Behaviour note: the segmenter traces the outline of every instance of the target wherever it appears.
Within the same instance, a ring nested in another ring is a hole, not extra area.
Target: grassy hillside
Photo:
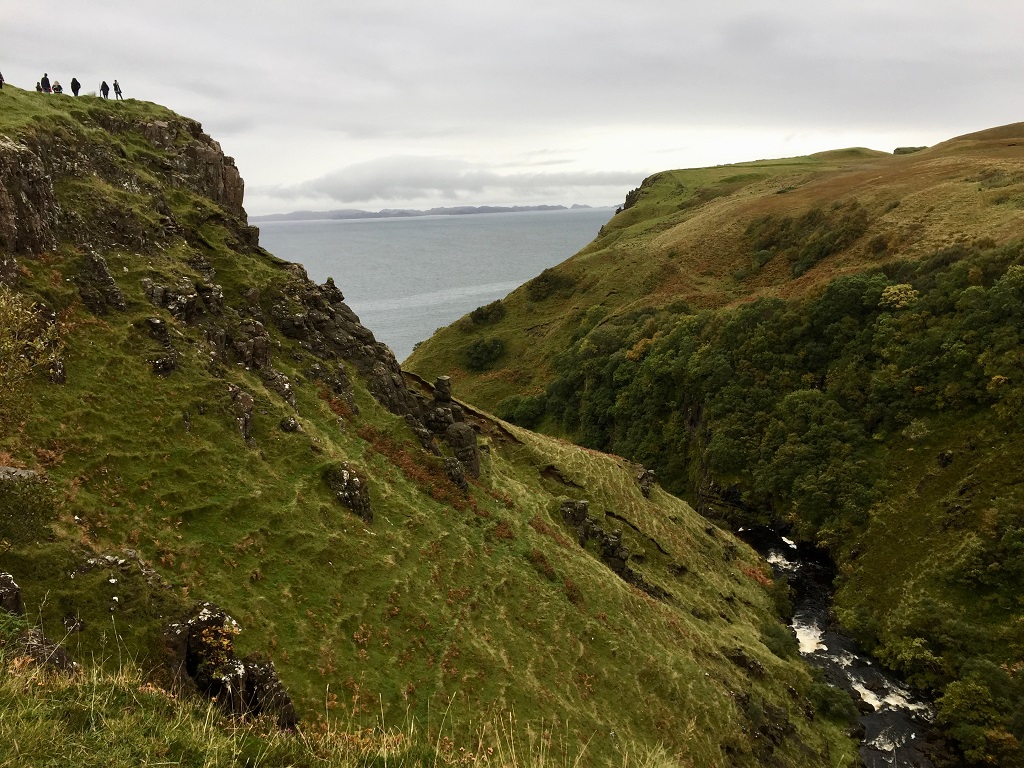
[[[423,427],[430,405],[405,391],[392,356],[351,315],[334,285],[312,286],[301,271],[260,249],[241,206],[241,179],[198,124],[149,103],[46,96],[6,87],[0,94],[0,301],[4,383],[0,396],[0,465],[37,472],[27,479],[0,479],[0,571],[12,573],[22,589],[28,617],[88,668],[84,684],[45,683],[67,706],[3,689],[14,715],[2,725],[20,739],[53,740],[68,727],[83,729],[82,755],[116,739],[115,713],[131,693],[144,718],[116,727],[158,729],[169,718],[191,733],[198,712],[180,711],[114,676],[135,665],[159,686],[167,685],[165,628],[208,600],[228,611],[243,629],[233,643],[238,653],[273,660],[307,730],[316,722],[353,735],[374,727],[416,734],[408,760],[464,764],[465,752],[513,743],[568,763],[629,764],[654,755],[661,765],[848,765],[855,751],[844,733],[848,704],[810,676],[775,616],[784,592],[751,550],[659,488],[645,499],[629,462],[500,424],[470,409],[465,415],[480,439],[480,477],[460,487],[454,448]],[[266,762],[309,759],[291,743],[227,744],[211,736],[209,750],[257,750]],[[563,499],[587,499],[597,532],[582,545],[559,511]],[[202,763],[201,738],[182,737],[181,750]],[[167,755],[140,735],[133,747],[150,758]],[[0,655],[9,672],[24,665],[8,643]]]
[[[944,247],[987,239],[1000,243],[1024,236],[1020,147],[1024,126],[1018,124],[958,138],[911,154],[891,155],[864,149],[848,149],[801,157],[659,173],[646,179],[590,245],[571,258],[530,281],[501,301],[504,312],[472,314],[436,333],[409,357],[407,368],[428,378],[443,373],[450,374],[461,397],[490,409],[511,395],[539,394],[555,375],[551,362],[575,340],[605,319],[663,309],[675,313],[736,305],[758,298],[787,298],[816,293],[833,277],[899,260],[915,260]],[[472,345],[482,339],[499,339],[505,353],[475,371],[467,362]]]
[[[629,457],[655,469],[667,488],[692,500],[700,511],[736,526],[772,522],[828,549],[839,567],[836,613],[883,661],[938,698],[939,722],[969,764],[1023,765],[1024,647],[1020,616],[1021,473],[1019,467],[1024,250],[1024,123],[968,135],[916,153],[885,156],[853,150],[793,161],[728,167],[750,171],[741,181],[698,182],[725,169],[670,172],[650,178],[592,245],[488,310],[437,333],[408,362],[418,372],[456,363],[476,337],[507,338],[506,354],[457,377],[456,391],[516,421]],[[680,206],[672,180],[685,180],[683,188],[721,190],[692,207]],[[753,179],[754,168],[788,169],[784,175]]]

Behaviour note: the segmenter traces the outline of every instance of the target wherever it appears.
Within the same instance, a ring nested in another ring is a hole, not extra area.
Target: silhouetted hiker
[[[3,87],[4,81],[2,73],[0,73],[0,89],[4,88]]]
[[[49,78],[47,73],[45,73],[40,82],[41,86],[43,92],[47,93],[51,93],[51,87]]]
[[[53,93],[58,94],[63,94],[63,89],[59,82],[59,81],[54,80],[52,89]]]
[[[42,88],[41,83],[37,81],[35,88],[38,93],[42,93]]]
[[[113,88],[115,95],[115,100],[122,100],[122,91],[119,84],[116,78],[113,83]]]
[[[71,87],[73,94],[77,97],[80,91],[81,85],[77,78],[73,77],[71,83]]]
[[[101,93],[103,98],[107,100],[109,92],[110,89],[108,85],[105,81],[102,81],[100,88]]]

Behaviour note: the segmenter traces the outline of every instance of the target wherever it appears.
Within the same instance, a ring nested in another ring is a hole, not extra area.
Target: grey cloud
[[[497,191],[551,189],[560,184],[636,184],[635,175],[597,173],[608,168],[639,168],[652,154],[669,153],[690,140],[673,138],[672,129],[853,132],[887,127],[951,135],[1020,119],[1014,100],[1024,62],[1018,31],[1024,26],[1024,5],[1006,0],[959,3],[949,0],[730,0],[724,4],[692,0],[589,0],[521,0],[511,3],[447,0],[419,3],[408,0],[304,0],[256,6],[236,0],[182,0],[167,7],[140,0],[97,0],[86,14],[74,0],[48,0],[44,4],[12,3],[4,17],[4,75],[12,85],[31,88],[44,70],[64,81],[74,73],[89,91],[117,76],[129,97],[150,99],[197,119],[230,152],[235,141],[245,149],[237,158],[250,187],[287,195],[312,194],[381,200],[400,191],[439,196],[475,195],[480,204]],[[594,134],[618,137],[608,145],[628,149],[631,132],[658,127],[665,143],[602,158]],[[360,159],[403,155],[418,159],[358,164],[303,184],[282,184]],[[486,159],[483,166],[422,159],[444,154]],[[586,156],[590,176],[558,175],[554,159],[578,169]],[[531,157],[522,136],[543,147],[559,147],[556,155]],[[749,150],[737,146],[735,160],[747,159]],[[686,150],[696,164],[700,147]]]
[[[555,190],[601,187],[622,187],[640,182],[645,174],[633,172],[530,172],[502,173],[490,168],[451,158],[404,157],[397,156],[354,164],[300,184],[253,189],[255,193],[284,200],[320,198],[341,204],[372,201],[436,197],[451,200],[490,192],[520,196],[526,194],[543,195]]]

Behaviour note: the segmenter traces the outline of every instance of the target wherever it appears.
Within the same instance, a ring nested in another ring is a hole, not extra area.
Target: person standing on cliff
[[[73,77],[70,85],[73,93],[76,98],[79,94],[79,90],[80,92],[81,85],[77,78]]]
[[[122,100],[122,91],[120,86],[116,78],[113,82],[113,88],[115,95],[115,100]]]
[[[100,87],[101,94],[103,99],[107,99],[110,89],[106,81],[102,81]]]
[[[41,87],[43,92],[47,93],[51,93],[50,81],[46,72],[44,74],[40,82]]]
[[[2,73],[0,73],[0,89],[2,89],[3,88],[4,80]]]

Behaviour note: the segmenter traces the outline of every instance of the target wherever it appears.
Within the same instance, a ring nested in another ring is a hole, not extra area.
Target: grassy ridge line
[[[727,537],[709,537],[692,511],[659,491],[643,502],[627,464],[525,434],[522,447],[491,439],[480,482],[460,498],[403,420],[381,408],[349,365],[358,415],[323,391],[307,372],[316,358],[268,323],[274,366],[293,382],[302,432],[284,433],[276,425],[293,410],[240,361],[212,366],[206,331],[147,301],[140,279],[203,281],[201,264],[211,264],[232,321],[271,316],[270,306],[294,273],[272,255],[244,243],[244,222],[156,168],[181,159],[148,143],[138,122],[177,118],[140,102],[82,105],[16,92],[17,108],[38,116],[0,124],[0,133],[46,146],[58,131],[61,157],[80,160],[54,171],[54,189],[67,222],[56,249],[20,259],[19,292],[57,312],[67,343],[67,384],[33,383],[0,439],[2,461],[38,469],[49,481],[28,500],[0,488],[0,568],[16,574],[31,614],[55,637],[69,615],[85,622],[65,643],[77,659],[104,658],[116,631],[118,647],[148,669],[158,662],[161,629],[197,599],[213,600],[244,626],[237,648],[272,658],[303,716],[314,720],[327,702],[353,729],[412,719],[430,725],[421,738],[430,745],[438,738],[437,713],[447,712],[448,737],[472,745],[483,724],[515,711],[520,732],[544,724],[565,735],[567,755],[586,750],[592,764],[616,764],[662,747],[680,765],[755,765],[767,759],[795,767],[830,753],[840,765],[853,753],[839,721],[811,716],[830,712],[821,690],[786,645],[768,645],[774,597],[757,577],[755,555]],[[556,512],[566,487],[552,487],[541,471],[555,459],[581,487],[570,491],[632,522],[623,533],[632,551],[649,555],[636,569],[673,594],[672,602],[658,602],[622,582],[591,552],[578,548]],[[83,306],[74,282],[89,249],[104,256],[127,307],[98,317]],[[367,476],[376,520],[369,527],[337,503],[322,474],[346,460]],[[153,374],[149,359],[166,351],[145,331],[149,317],[162,319],[178,353],[178,368],[165,378]],[[228,385],[250,392],[255,402],[253,440],[242,440]],[[725,656],[738,650],[768,673],[759,677]],[[96,558],[128,549],[139,554],[118,566]],[[177,227],[165,228],[155,210],[165,204]],[[671,555],[672,563],[649,542],[654,536]],[[55,129],[52,110],[64,111]]]

